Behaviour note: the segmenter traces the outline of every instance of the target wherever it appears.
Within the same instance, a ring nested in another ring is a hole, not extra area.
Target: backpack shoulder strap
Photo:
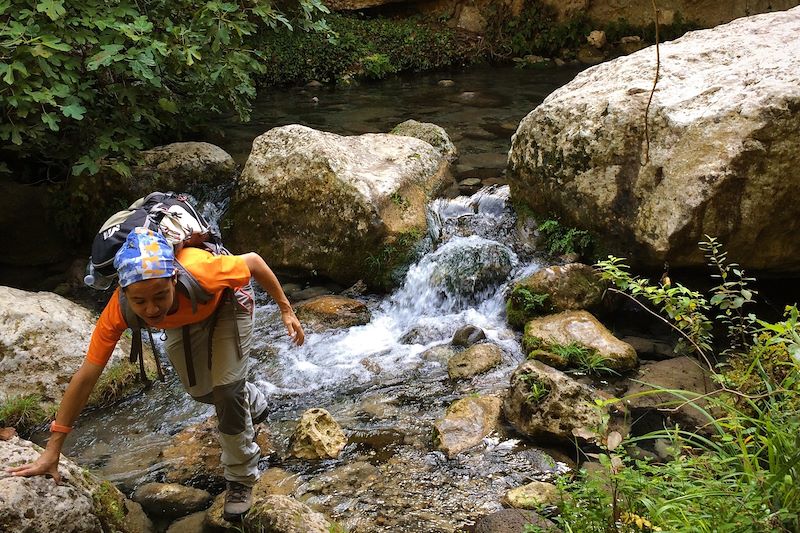
[[[205,290],[193,275],[182,265],[176,259],[175,264],[177,272],[177,289],[189,298],[192,308],[192,313],[197,313],[198,304],[205,304],[212,300],[213,295]]]
[[[142,338],[142,328],[144,327],[147,331],[154,357],[157,370],[157,374],[160,381],[164,382],[165,378],[152,334],[152,330],[148,327],[143,325],[141,320],[132,310],[128,304],[124,291],[119,290],[119,301],[123,316],[127,325],[131,330],[132,334],[131,343],[131,350],[129,356],[129,361],[135,365],[138,359],[139,369],[139,379],[143,382],[146,390],[151,386],[151,381],[148,377],[144,365],[144,358]]]

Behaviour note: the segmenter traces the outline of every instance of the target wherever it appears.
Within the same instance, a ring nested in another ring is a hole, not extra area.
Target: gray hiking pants
[[[258,477],[257,463],[260,455],[260,448],[254,441],[255,434],[252,419],[268,408],[264,396],[253,384],[246,381],[253,328],[253,315],[237,306],[235,319],[233,306],[227,302],[222,302],[212,336],[212,365],[208,368],[208,338],[212,318],[190,326],[191,352],[196,381],[194,386],[190,386],[183,343],[183,333],[181,328],[166,330],[166,352],[185,389],[195,400],[215,406],[218,423],[218,435],[222,450],[221,461],[226,481],[236,481],[252,487]],[[238,334],[242,357],[237,349],[237,336],[234,327],[234,319],[238,322]]]

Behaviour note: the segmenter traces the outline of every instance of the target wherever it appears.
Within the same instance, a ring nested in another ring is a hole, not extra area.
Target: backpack
[[[84,280],[87,285],[100,289],[107,289],[117,276],[113,263],[115,255],[124,243],[130,231],[137,227],[144,227],[161,233],[174,248],[176,253],[184,246],[192,246],[204,249],[216,255],[230,255],[229,251],[222,245],[221,238],[202,215],[190,204],[188,196],[184,194],[154,192],[137,200],[126,209],[113,214],[101,227],[93,241],[92,252]],[[120,305],[126,322],[132,333],[130,363],[139,363],[139,377],[147,389],[152,384],[145,372],[143,357],[142,328],[147,331],[154,356],[159,380],[165,380],[151,329],[131,310],[124,293],[119,291]],[[193,313],[197,311],[198,304],[208,303],[214,296],[203,289],[195,277],[176,260],[177,278],[176,290],[183,293],[191,303]],[[208,365],[211,366],[211,342],[218,312],[224,302],[230,301],[234,306],[238,304],[245,308],[252,302],[252,295],[246,290],[234,291],[227,289],[219,306],[212,316],[209,334]],[[183,330],[185,356],[190,387],[196,382],[192,364],[191,343],[188,338],[189,327],[185,326]],[[240,359],[242,356],[241,349],[237,344]]]
[[[100,289],[108,288],[117,276],[113,263],[115,255],[125,241],[130,231],[136,227],[144,227],[163,234],[167,240],[177,251],[184,246],[192,246],[203,247],[216,254],[223,253],[221,238],[202,215],[190,204],[188,196],[184,194],[154,192],[137,200],[126,209],[115,213],[102,225],[93,241],[90,260],[84,280],[87,285]]]

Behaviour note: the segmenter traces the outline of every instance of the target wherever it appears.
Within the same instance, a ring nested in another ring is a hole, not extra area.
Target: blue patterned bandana
[[[143,227],[138,227],[130,232],[125,242],[116,254],[114,260],[114,266],[119,275],[119,286],[126,287],[137,282],[145,280],[170,277],[175,272],[173,248],[160,233],[155,232]]]

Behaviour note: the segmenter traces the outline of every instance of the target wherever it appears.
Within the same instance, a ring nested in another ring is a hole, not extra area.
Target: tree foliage
[[[259,34],[295,24],[305,31],[327,31],[325,23],[316,17],[328,11],[319,0],[301,0],[281,10],[265,0],[242,0],[238,2],[191,0],[0,0],[0,134],[2,159],[18,170],[28,164],[48,167],[50,180],[76,173],[98,171],[101,164],[107,164],[122,174],[128,172],[124,161],[164,132],[184,130],[216,113],[235,112],[243,120],[248,118],[250,104],[256,92],[255,78],[265,70],[262,51],[255,47]]]

